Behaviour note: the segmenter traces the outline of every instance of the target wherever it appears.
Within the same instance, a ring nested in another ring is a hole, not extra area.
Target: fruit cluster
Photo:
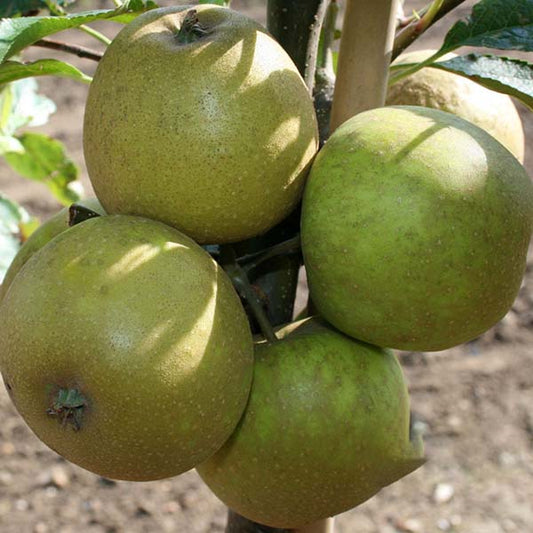
[[[248,518],[276,527],[296,527],[352,508],[424,463],[422,444],[409,436],[409,398],[399,363],[390,349],[440,350],[473,338],[494,324],[509,308],[521,283],[533,222],[533,186],[517,159],[485,131],[448,113],[417,107],[391,107],[361,113],[341,126],[318,153],[317,125],[312,99],[290,58],[259,24],[229,9],[205,6],[156,9],[139,17],[120,32],[100,62],[88,96],[84,128],[84,148],[89,175],[98,198],[82,202],[95,216],[78,223],[64,209],[39,229],[23,247],[8,272],[0,294],[0,366],[10,397],[30,427],[46,444],[76,464],[103,476],[129,480],[152,480],[176,475],[194,467],[223,502]],[[232,243],[263,234],[293,211],[302,197],[301,244],[316,315],[277,330],[277,339],[253,341],[248,318],[228,275],[200,244]]]

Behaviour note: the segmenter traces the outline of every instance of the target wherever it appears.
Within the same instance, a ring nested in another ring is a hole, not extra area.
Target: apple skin
[[[273,344],[256,343],[254,378],[247,408],[235,432],[217,453],[197,467],[197,471],[216,496],[232,509],[248,519],[276,528],[295,528],[346,511],[368,499],[385,486],[408,474],[424,462],[422,441],[409,441],[409,398],[399,363],[391,352],[352,339],[314,318],[292,324],[277,334],[283,339]]]
[[[65,207],[51,217],[37,228],[24,243],[11,263],[0,286],[0,303],[16,275],[31,256],[57,235],[69,229],[69,207]],[[92,210],[101,215],[106,214],[99,202],[96,198],[87,198],[81,200],[76,203]]]
[[[122,30],[108,48],[96,71],[87,99],[84,127],[84,149],[88,172],[96,194],[108,213],[139,215],[162,221],[179,229],[200,243],[236,242],[263,233],[287,216],[300,200],[309,165],[318,147],[317,122],[312,100],[296,67],[281,46],[256,22],[234,11],[217,6],[199,5],[156,9],[140,16]],[[193,6],[207,35],[189,44],[181,44],[175,36],[185,16]]]
[[[392,85],[389,89],[386,105],[410,105],[428,107],[450,112],[483,128],[511,151],[522,164],[524,160],[525,142],[523,126],[515,105],[509,96],[488,89],[464,77],[434,68],[426,67]],[[413,63],[421,62],[434,54],[437,50],[422,50],[402,54],[392,64]],[[440,62],[457,56],[452,52],[442,57]]]
[[[246,405],[253,372],[253,344],[247,318],[237,295],[223,270],[192,240],[165,224],[138,217],[112,215],[84,221],[59,235],[31,257],[16,277],[0,306],[0,369],[12,400],[27,424],[45,444],[77,465],[107,478],[142,481],[166,478],[189,470],[218,450],[233,431]],[[77,389],[85,398],[80,430],[47,413],[60,389]]]
[[[511,153],[485,131],[451,114],[429,108],[402,106],[376,109],[354,116],[335,131],[314,161],[304,195],[301,223],[302,246],[312,300],[321,315],[346,334],[376,345],[400,349],[425,351],[442,350],[473,339],[496,323],[508,311],[520,288],[533,224],[533,186],[523,167]]]

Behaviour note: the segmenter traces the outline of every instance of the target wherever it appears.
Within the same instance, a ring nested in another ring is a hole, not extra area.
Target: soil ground
[[[417,430],[424,432],[428,462],[416,472],[384,490],[359,508],[339,516],[336,521],[338,533],[429,533],[443,531],[470,533],[525,533],[533,530],[533,258],[531,253],[525,281],[512,310],[498,325],[476,341],[439,353],[399,353],[409,383]],[[141,484],[107,481],[67,463],[39,442],[16,413],[4,390],[0,389],[0,532],[5,533],[72,533],[156,532],[211,533],[223,531],[226,510],[193,472],[165,481]],[[43,92],[55,99],[59,110],[42,130],[65,142],[72,157],[81,166],[83,182],[90,192],[81,149],[83,107],[87,88],[66,80],[44,79],[39,83]],[[16,177],[0,162],[0,190],[17,200],[44,220],[59,207],[43,187]],[[468,1],[452,15],[445,18],[416,43],[416,48],[436,48],[455,17],[466,15],[474,1]],[[532,175],[533,118],[520,107],[530,144],[525,163]],[[235,1],[233,5],[264,21],[264,2]],[[92,1],[79,3],[81,9],[112,3]],[[93,67],[89,61],[75,61],[89,73]],[[420,8],[425,2],[413,1],[407,7]],[[30,57],[42,56],[42,52],[31,51]],[[103,31],[111,31],[112,25],[102,25]],[[89,44],[88,38],[83,35],[79,42]]]

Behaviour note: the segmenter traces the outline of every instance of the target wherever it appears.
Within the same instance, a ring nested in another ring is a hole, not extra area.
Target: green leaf
[[[231,0],[199,0],[198,4],[213,4],[222,6],[227,7],[229,7]]]
[[[39,126],[45,124],[51,114],[55,112],[56,107],[53,101],[37,93],[38,86],[35,79],[29,78],[10,83],[3,86],[0,91],[0,136],[12,137],[17,129],[26,126]]]
[[[72,160],[68,158],[62,143],[45,135],[36,133],[25,133],[18,137],[24,152],[7,152],[4,156],[9,165],[17,172],[28,179],[44,183],[61,203],[65,205],[78,201],[82,195],[83,191],[79,182],[77,182],[78,169]]]
[[[23,243],[38,226],[40,222],[35,218],[30,216],[28,212],[15,202],[9,199],[0,192],[0,282],[2,281],[10,264]]]
[[[129,0],[129,11],[125,12],[125,13],[112,18],[113,22],[127,24],[139,15],[144,12],[160,7],[157,3],[152,0]]]
[[[25,18],[4,19],[0,20],[0,63],[19,52],[26,47],[49,35],[98,20],[109,19],[124,22],[129,21],[132,17],[158,6],[151,0],[127,0],[121,7],[110,10],[95,10],[60,16],[24,17]]]
[[[533,51],[533,0],[482,0],[475,5],[469,17],[454,24],[446,36],[442,47],[434,54],[422,62],[416,64],[391,66],[393,72],[389,80],[389,85],[392,85],[401,79],[425,67],[430,66],[441,57],[447,53],[463,46],[472,46],[494,48],[504,50]]]
[[[491,55],[484,55],[473,53],[467,55],[458,57],[448,60],[431,64],[430,66],[464,76],[490,89],[518,98],[533,110],[533,64],[521,60]]]
[[[35,11],[45,7],[44,0],[7,0],[7,2],[3,2],[3,5],[0,6],[0,17],[11,17],[21,15]]]
[[[24,63],[13,61],[6,61],[0,65],[0,84],[3,84],[24,78],[48,75],[54,75],[60,77],[70,78],[87,84],[91,82],[92,78],[86,75],[75,67],[65,62],[53,59],[44,59],[29,63]]]
[[[47,0],[5,0],[1,3],[5,4],[0,7],[0,17],[13,17],[27,14],[47,7]],[[53,3],[60,6],[64,6],[72,3],[76,0],[55,0]]]
[[[533,0],[482,0],[474,6],[471,14],[467,20],[458,21],[447,34],[443,45],[439,51],[440,55],[462,46],[486,47],[507,50],[533,51]]]

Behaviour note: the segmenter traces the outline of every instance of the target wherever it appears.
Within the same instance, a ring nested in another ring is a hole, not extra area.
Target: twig
[[[444,0],[434,0],[424,11],[424,13],[415,20],[406,28],[396,36],[394,47],[403,50],[427,30],[431,25],[442,6]]]
[[[96,61],[101,61],[103,54],[82,46],[68,44],[64,42],[47,39],[42,39],[32,44],[32,46],[41,47],[60,51],[76,55],[81,58],[90,59]]]
[[[403,6],[403,2],[402,0],[398,3],[397,14],[397,28],[401,28],[406,26],[410,21],[411,23],[410,17],[406,17],[405,14]]]
[[[466,0],[441,0],[439,8],[435,12],[431,12],[437,2],[433,2],[420,11],[417,15],[413,15],[400,23],[404,29],[399,32],[395,38],[392,56],[392,60],[399,56],[407,47],[425,32],[429,28],[448,13]]]
[[[322,0],[317,10],[313,24],[311,26],[309,34],[309,39],[307,44],[304,80],[310,93],[313,94],[314,86],[320,35],[324,19],[326,15],[330,0]]]

